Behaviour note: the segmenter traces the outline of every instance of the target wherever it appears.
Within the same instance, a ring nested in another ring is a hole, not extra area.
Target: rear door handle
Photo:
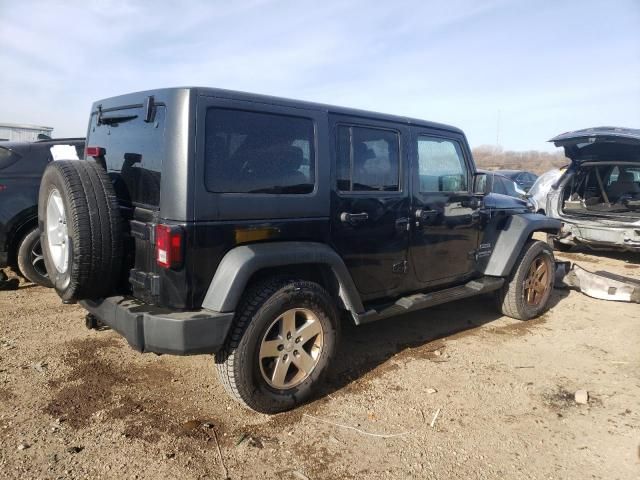
[[[395,223],[397,231],[401,232],[409,230],[409,218],[405,217],[401,217],[397,219],[396,219]]]
[[[354,213],[342,212],[340,215],[340,219],[343,223],[347,223],[353,225],[364,222],[369,219],[368,213],[364,212],[358,213]]]

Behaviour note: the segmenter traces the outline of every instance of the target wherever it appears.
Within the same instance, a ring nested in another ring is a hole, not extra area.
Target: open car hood
[[[640,129],[613,127],[594,127],[561,134],[549,140],[559,147],[564,147],[566,156],[574,161],[608,161],[623,157],[625,161],[640,161]]]

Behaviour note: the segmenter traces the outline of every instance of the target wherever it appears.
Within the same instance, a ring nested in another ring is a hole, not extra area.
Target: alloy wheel
[[[538,256],[531,264],[524,282],[524,297],[527,304],[531,306],[538,306],[545,297],[551,285],[550,278],[550,272],[549,263],[543,256]]]
[[[57,189],[53,189],[50,193],[47,203],[46,214],[46,223],[47,241],[50,254],[54,265],[59,273],[65,273],[69,265],[69,243],[66,214],[61,195]]]
[[[308,378],[317,365],[324,345],[324,333],[319,319],[311,310],[302,308],[288,309],[275,319],[268,328],[260,344],[260,348],[258,353],[260,369],[263,378],[271,387],[279,389],[289,389],[298,385]]]

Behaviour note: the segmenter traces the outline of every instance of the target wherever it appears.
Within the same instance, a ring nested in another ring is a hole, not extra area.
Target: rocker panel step
[[[497,290],[504,284],[504,278],[487,276],[470,281],[464,285],[448,288],[443,290],[426,293],[419,293],[400,298],[393,303],[379,310],[373,309],[367,311],[366,313],[357,315],[356,324],[363,324],[401,314],[407,313],[429,307],[465,298]]]

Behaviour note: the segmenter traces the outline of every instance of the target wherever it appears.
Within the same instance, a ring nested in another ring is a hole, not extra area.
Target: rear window
[[[13,151],[3,147],[0,147],[0,170],[7,167],[18,161],[21,157],[20,155]]]
[[[144,112],[142,106],[103,112],[99,120],[97,113],[92,116],[87,146],[104,148],[106,168],[114,184],[117,196],[122,202],[134,205],[159,207],[162,161],[164,149],[165,106],[156,104],[154,115],[150,122],[144,122]]]
[[[337,186],[339,190],[344,192],[355,191],[371,191],[396,192],[400,190],[399,175],[400,168],[399,161],[399,136],[398,132],[382,129],[351,126],[342,125],[338,127],[337,178]]]
[[[208,191],[219,193],[304,194],[313,193],[315,182],[314,126],[312,120],[305,118],[268,113],[215,108],[210,108],[206,115],[205,166],[205,183]]]

